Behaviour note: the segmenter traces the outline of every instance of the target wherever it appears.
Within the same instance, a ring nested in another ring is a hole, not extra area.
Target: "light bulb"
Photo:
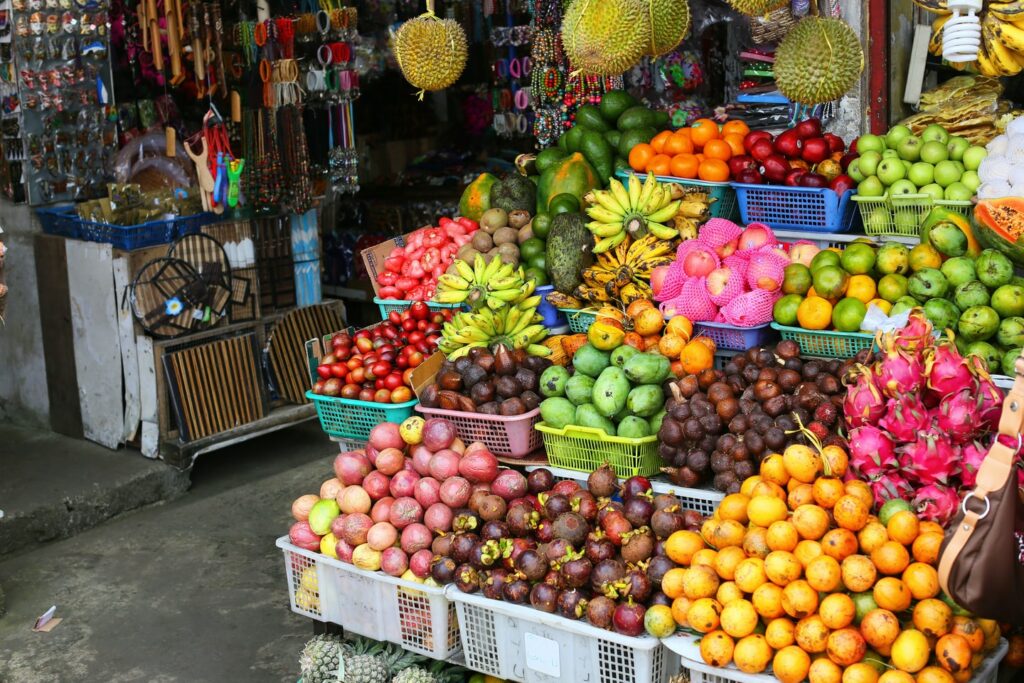
[[[964,63],[976,60],[981,44],[981,28],[978,13],[982,10],[983,0],[951,0],[948,4],[948,8],[953,14],[943,26],[943,58],[947,61],[953,63]]]

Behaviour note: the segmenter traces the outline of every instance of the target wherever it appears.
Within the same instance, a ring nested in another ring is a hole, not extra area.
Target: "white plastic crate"
[[[834,247],[843,248],[848,244],[865,237],[877,245],[886,242],[898,242],[911,247],[920,243],[920,238],[900,236],[877,236],[873,237],[860,234],[832,233],[822,233],[785,230],[774,230],[774,234],[779,241],[785,243],[794,243],[798,241],[808,241],[813,243],[821,249]]]
[[[437,659],[448,659],[458,652],[460,646],[458,623],[454,604],[447,599],[443,588],[427,586],[395,578],[379,572],[369,572],[332,558],[296,547],[285,536],[277,539],[277,545],[284,553],[292,610],[306,616],[338,624],[348,631],[374,639],[395,643],[406,649]],[[315,567],[317,578],[316,609],[310,609],[305,592],[301,593],[303,572],[308,565]]]
[[[775,683],[778,679],[769,673],[755,674],[747,674],[740,671],[733,665],[723,668],[711,666],[703,661],[699,652],[699,637],[692,634],[679,634],[662,640],[666,647],[681,657],[681,667],[688,676],[689,683]],[[970,679],[970,683],[996,683],[998,676],[998,665],[1008,652],[1008,641],[1002,638],[996,648],[986,657],[981,666]]]
[[[344,453],[356,450],[366,449],[367,441],[361,440],[349,439],[341,437],[329,437],[338,444],[341,452]]]
[[[705,515],[713,514],[719,503],[724,497],[724,493],[716,490],[681,487],[666,481],[655,478],[650,478],[653,493],[674,495],[679,498],[682,509],[689,509],[697,511]],[[557,480],[571,479],[578,481],[585,489],[588,473],[548,466],[527,466],[526,470],[531,471],[542,467],[551,471]]]
[[[670,675],[670,655],[658,640],[649,636],[629,637],[527,607],[488,599],[480,595],[463,593],[452,585],[446,591],[457,607],[466,667],[474,671],[522,683],[549,683],[555,681],[602,683],[665,683]]]

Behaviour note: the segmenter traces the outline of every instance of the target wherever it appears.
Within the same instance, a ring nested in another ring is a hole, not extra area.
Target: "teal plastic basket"
[[[560,308],[559,310],[564,314],[567,320],[570,332],[575,333],[586,333],[589,328],[596,320],[596,312],[592,311],[576,309],[568,309]]]
[[[872,348],[874,341],[874,335],[865,333],[844,332],[821,330],[809,330],[802,328],[785,326],[772,322],[771,327],[779,332],[782,340],[794,340],[800,345],[802,356],[811,356],[844,359],[853,357],[862,350]]]
[[[398,404],[389,404],[363,401],[322,395],[307,390],[306,397],[313,402],[323,431],[331,437],[338,438],[364,440],[368,439],[371,430],[378,424],[385,422],[400,423],[412,415],[419,400],[413,400]]]
[[[695,179],[688,179],[671,176],[654,175],[658,181],[664,183],[672,183],[690,187],[699,188],[709,193],[709,197],[715,200],[711,205],[709,211],[711,217],[717,217],[735,221],[739,218],[739,208],[736,198],[736,193],[730,182],[712,182]],[[621,180],[627,179],[630,173],[625,171],[617,171],[616,176]],[[640,180],[645,180],[647,174],[643,173],[635,173]]]
[[[384,299],[376,296],[373,301],[378,305],[382,320],[387,320],[390,312],[395,311],[401,313],[406,310],[414,302],[410,300],[404,300]],[[427,303],[429,309],[433,311],[441,311],[447,309],[459,309],[461,304],[448,304],[429,301]]]

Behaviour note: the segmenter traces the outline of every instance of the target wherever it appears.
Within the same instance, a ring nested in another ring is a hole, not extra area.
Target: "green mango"
[[[640,417],[634,416],[628,416],[619,423],[617,431],[617,436],[627,438],[643,438],[649,436],[653,433],[650,425],[647,421]]]
[[[539,389],[541,394],[546,397],[564,396],[566,385],[570,377],[568,371],[564,366],[553,365],[544,370],[539,380]]]
[[[614,366],[604,368],[595,383],[593,393],[593,402],[594,406],[600,414],[609,417],[616,415],[626,406],[630,389],[628,380],[623,370]]]
[[[655,126],[658,119],[651,110],[643,106],[634,106],[623,112],[617,120],[616,127],[621,131]]]
[[[575,424],[582,427],[594,428],[603,430],[607,435],[611,436],[616,434],[616,429],[614,423],[599,412],[592,403],[586,403],[577,407]]]
[[[546,425],[557,429],[561,429],[568,425],[575,423],[576,417],[576,406],[566,399],[559,397],[552,397],[546,399],[540,403],[540,412],[542,419]]]
[[[498,178],[488,173],[482,173],[471,183],[465,189],[460,199],[459,206],[460,215],[478,221],[485,212],[491,208],[490,200],[492,187],[498,182]]]
[[[610,360],[612,364],[620,368],[624,366],[632,357],[641,352],[634,347],[626,344],[624,344],[611,351]]]
[[[592,398],[593,387],[595,383],[594,379],[582,373],[577,373],[568,380],[565,386],[565,397],[576,406],[580,406],[586,403],[590,403]]]
[[[602,97],[599,108],[601,114],[607,122],[614,125],[624,112],[637,104],[636,99],[626,91],[618,90],[607,91]]]
[[[622,368],[627,378],[633,383],[648,385],[659,384],[666,379],[671,368],[670,360],[658,353],[638,353],[630,358]]]
[[[636,416],[645,417],[651,417],[661,410],[664,404],[664,396],[660,386],[657,386],[648,384],[635,387],[628,392],[626,405],[628,410]]]
[[[609,367],[610,361],[610,357],[608,353],[599,350],[591,344],[587,343],[580,347],[575,353],[572,360],[573,365],[577,373],[581,373],[595,379],[599,377],[604,370]]]

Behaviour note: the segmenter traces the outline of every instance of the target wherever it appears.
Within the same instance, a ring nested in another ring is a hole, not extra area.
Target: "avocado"
[[[657,131],[652,127],[641,127],[627,130],[622,133],[617,150],[619,155],[628,159],[630,152],[635,145],[649,142],[656,135]]]
[[[612,149],[613,150],[617,150],[621,137],[622,133],[615,129],[611,129],[603,134],[605,139]]]
[[[607,122],[614,125],[622,114],[627,110],[637,104],[636,99],[626,91],[620,90],[609,90],[602,96],[599,108],[601,114]]]
[[[557,146],[543,150],[538,153],[535,163],[536,169],[538,174],[542,173],[549,168],[553,166],[559,161],[565,158],[567,155],[566,151]],[[531,211],[535,209],[534,206]]]
[[[492,208],[499,208],[509,212],[516,210],[524,210],[532,213],[536,208],[536,186],[528,178],[517,173],[510,173],[491,187],[490,204]]]
[[[575,115],[575,121],[576,125],[585,127],[598,132],[602,133],[610,129],[611,127],[602,116],[597,106],[588,104],[578,108]]]
[[[628,130],[655,126],[657,117],[651,110],[643,106],[634,106],[623,112],[617,121],[616,126],[619,130],[624,132]]]
[[[607,179],[612,175],[614,168],[614,151],[601,133],[591,130],[586,130],[581,141],[580,150],[593,167],[602,183],[607,183]]]
[[[577,213],[565,213],[553,217],[547,241],[546,259],[548,271],[551,277],[551,282],[558,291],[569,294],[581,283],[581,271],[593,264],[593,236],[587,228],[581,215]]]
[[[572,153],[580,151],[580,147],[586,128],[579,126],[574,126],[565,133],[566,147],[568,152]]]

